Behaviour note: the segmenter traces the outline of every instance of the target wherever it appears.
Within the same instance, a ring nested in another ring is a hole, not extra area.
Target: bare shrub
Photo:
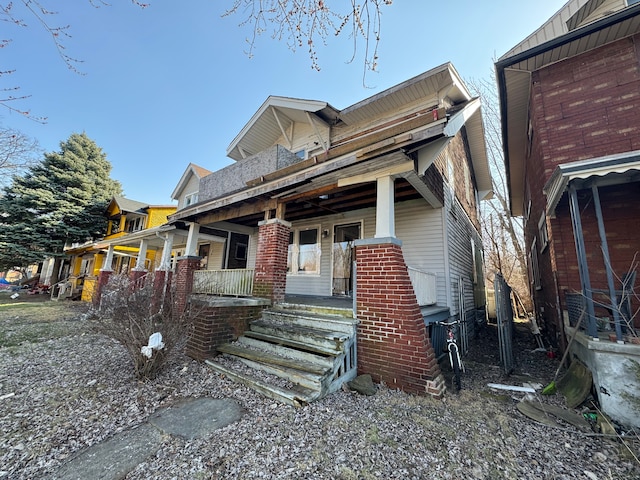
[[[174,316],[173,288],[169,288],[165,294],[168,298],[154,298],[154,275],[150,273],[133,282],[127,275],[112,275],[102,291],[99,306],[92,311],[92,317],[96,331],[114,339],[125,347],[132,361],[136,378],[152,380],[162,368],[173,349],[183,347],[191,325],[191,318],[188,311]],[[162,336],[162,345],[157,348],[148,348],[150,337],[157,333]]]

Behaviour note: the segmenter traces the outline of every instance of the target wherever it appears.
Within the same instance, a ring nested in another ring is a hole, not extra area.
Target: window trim
[[[287,263],[287,275],[300,275],[304,276],[315,275],[320,275],[321,271],[321,225],[315,225],[313,226],[293,228],[291,229],[292,239],[292,243],[289,243],[289,247]],[[300,270],[299,266],[300,254],[300,232],[308,231],[315,230],[316,232],[316,244],[315,242],[317,256],[316,269],[308,271],[304,270]]]

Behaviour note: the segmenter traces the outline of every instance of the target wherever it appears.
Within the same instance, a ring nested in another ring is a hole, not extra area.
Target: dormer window
[[[185,196],[184,205],[186,207],[196,203],[198,200],[198,192],[194,192]]]

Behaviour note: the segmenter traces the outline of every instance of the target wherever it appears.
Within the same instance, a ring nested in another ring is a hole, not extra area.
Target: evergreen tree
[[[38,263],[49,257],[60,258],[64,256],[63,250],[66,243],[91,241],[104,235],[106,228],[105,208],[113,195],[121,194],[121,184],[110,178],[111,165],[106,158],[106,154],[84,133],[78,134],[73,133],[66,142],[61,142],[59,152],[46,153],[41,162],[29,168],[23,176],[15,176],[0,198],[0,271],[16,267],[23,268],[31,264]]]

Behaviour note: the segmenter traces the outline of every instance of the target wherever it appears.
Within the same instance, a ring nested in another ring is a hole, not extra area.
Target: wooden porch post
[[[395,237],[395,221],[394,198],[394,179],[390,176],[385,176],[377,179],[377,192],[376,215],[376,227],[375,238],[386,238]]]

